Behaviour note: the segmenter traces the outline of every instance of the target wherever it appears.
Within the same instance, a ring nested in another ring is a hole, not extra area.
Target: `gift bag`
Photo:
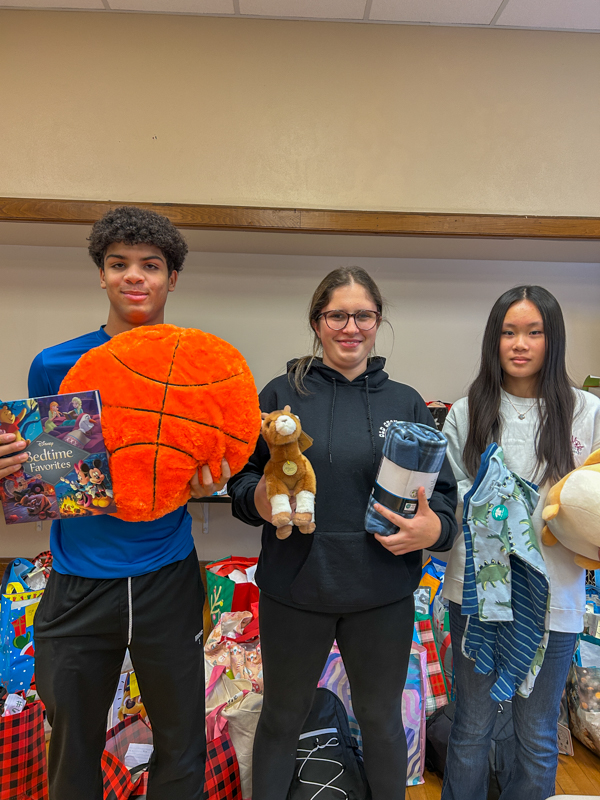
[[[429,606],[428,613],[433,614],[433,605],[435,600],[439,595],[441,591],[446,567],[446,563],[434,557],[430,556],[423,565],[422,570],[422,574],[419,587],[427,587],[429,590]]]
[[[572,734],[587,747],[595,753],[600,756],[600,639],[584,635],[580,639],[570,670],[566,686],[570,726]]]
[[[426,728],[427,676],[427,652],[423,646],[413,642],[410,655],[408,671],[402,698],[403,718],[407,744],[408,757],[407,764],[407,785],[415,785],[424,783],[423,777],[425,760]]]
[[[434,598],[432,618],[434,634],[438,648],[447,686],[453,700],[453,658],[449,619],[448,601],[443,599],[439,594]]]
[[[425,648],[413,642],[411,650],[407,675],[402,698],[402,714],[407,742],[408,756],[407,786],[423,783],[423,775],[425,747],[425,723],[427,656]],[[334,644],[319,682],[318,686],[332,690],[342,701],[348,716],[350,733],[356,740],[359,750],[362,750],[362,736],[352,708],[350,686],[339,648]]]
[[[350,686],[342,657],[336,642],[334,643],[319,681],[318,687],[328,689],[335,693],[341,700],[345,708],[348,718],[350,734],[356,740],[359,750],[362,751],[362,735],[352,707]]]
[[[205,773],[204,794],[204,800],[242,800],[242,794],[238,762],[231,738],[227,730],[228,724],[222,712],[226,704],[214,708],[207,716],[206,721],[207,749]]]
[[[252,611],[225,612],[220,618],[217,624],[210,634],[205,645],[205,659],[211,667],[224,666],[226,672],[230,670],[234,679],[246,679],[251,681],[253,692],[262,693],[263,689],[263,675],[258,623],[258,603],[254,603]]]
[[[16,559],[7,566],[2,583],[2,592],[0,604],[0,683],[11,693],[22,691],[27,693],[31,685],[34,669],[33,620],[44,589],[33,591],[26,583],[23,576],[35,569],[34,565],[24,559]]]
[[[46,773],[46,751],[44,727],[44,708],[40,700],[26,705],[21,713],[8,716],[0,717],[0,800],[47,800],[48,796]]]
[[[107,734],[106,747],[102,756],[102,770],[104,786],[104,800],[126,800],[131,797],[145,795],[147,788],[148,773],[145,769],[138,775],[133,775],[125,764],[127,753],[131,744],[146,746],[148,758],[150,757],[152,742],[152,732],[146,723],[138,716],[129,716],[112,728]]]
[[[252,604],[258,602],[259,596],[259,589],[253,581],[258,558],[230,557],[206,565],[208,600],[212,624],[216,625],[222,613],[238,611],[247,611],[251,609]]]
[[[445,675],[432,625],[432,616],[416,613],[415,621],[414,641],[423,646],[427,654],[427,667],[426,671],[427,685],[426,716],[428,717],[437,709],[448,703],[450,698]]]
[[[233,680],[226,675],[224,666],[211,669],[206,690],[206,709],[207,715],[218,706],[223,707],[222,714],[228,724],[228,732],[231,738],[237,758],[240,776],[241,789],[244,800],[250,800],[252,792],[252,753],[256,729],[262,708],[263,696],[253,691],[251,682],[243,679]]]

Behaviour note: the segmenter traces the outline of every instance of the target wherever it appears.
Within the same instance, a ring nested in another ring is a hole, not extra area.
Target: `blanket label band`
[[[430,499],[436,484],[439,472],[427,473],[408,470],[401,467],[383,456],[381,462],[375,484],[386,492],[401,500],[417,502],[417,493],[421,485],[425,488],[427,499]]]

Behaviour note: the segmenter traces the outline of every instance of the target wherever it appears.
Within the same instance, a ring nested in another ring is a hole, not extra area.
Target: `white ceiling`
[[[466,26],[600,32],[600,0],[0,0],[0,8],[60,9],[160,13],[312,20],[347,21],[367,23],[453,25]]]

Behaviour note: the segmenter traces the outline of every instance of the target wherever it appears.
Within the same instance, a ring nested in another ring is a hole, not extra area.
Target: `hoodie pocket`
[[[393,556],[371,535],[363,531],[351,532],[317,532],[306,560],[290,587],[291,600],[296,604],[321,608],[354,609],[364,609],[392,603],[409,595],[416,589],[420,578],[421,551],[401,556]]]

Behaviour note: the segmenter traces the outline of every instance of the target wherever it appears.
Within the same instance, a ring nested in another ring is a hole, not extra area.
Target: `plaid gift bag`
[[[48,800],[46,772],[46,754],[43,705],[39,700],[25,706],[21,713],[0,718],[0,800]]]
[[[111,729],[107,734],[106,748],[102,756],[102,769],[104,785],[104,800],[126,800],[131,797],[145,795],[147,787],[148,774],[145,770],[133,781],[129,769],[123,764],[130,743],[147,744],[152,744],[152,732],[139,715],[127,717]]]
[[[242,794],[239,770],[236,754],[231,739],[227,730],[227,721],[221,713],[228,703],[224,703],[211,711],[206,718],[207,740],[207,751],[205,771],[204,800],[242,800]]]
[[[449,703],[449,693],[436,639],[433,632],[431,616],[418,613],[415,616],[415,624],[414,641],[423,646],[427,653],[427,689],[426,716],[428,717],[437,709]]]

